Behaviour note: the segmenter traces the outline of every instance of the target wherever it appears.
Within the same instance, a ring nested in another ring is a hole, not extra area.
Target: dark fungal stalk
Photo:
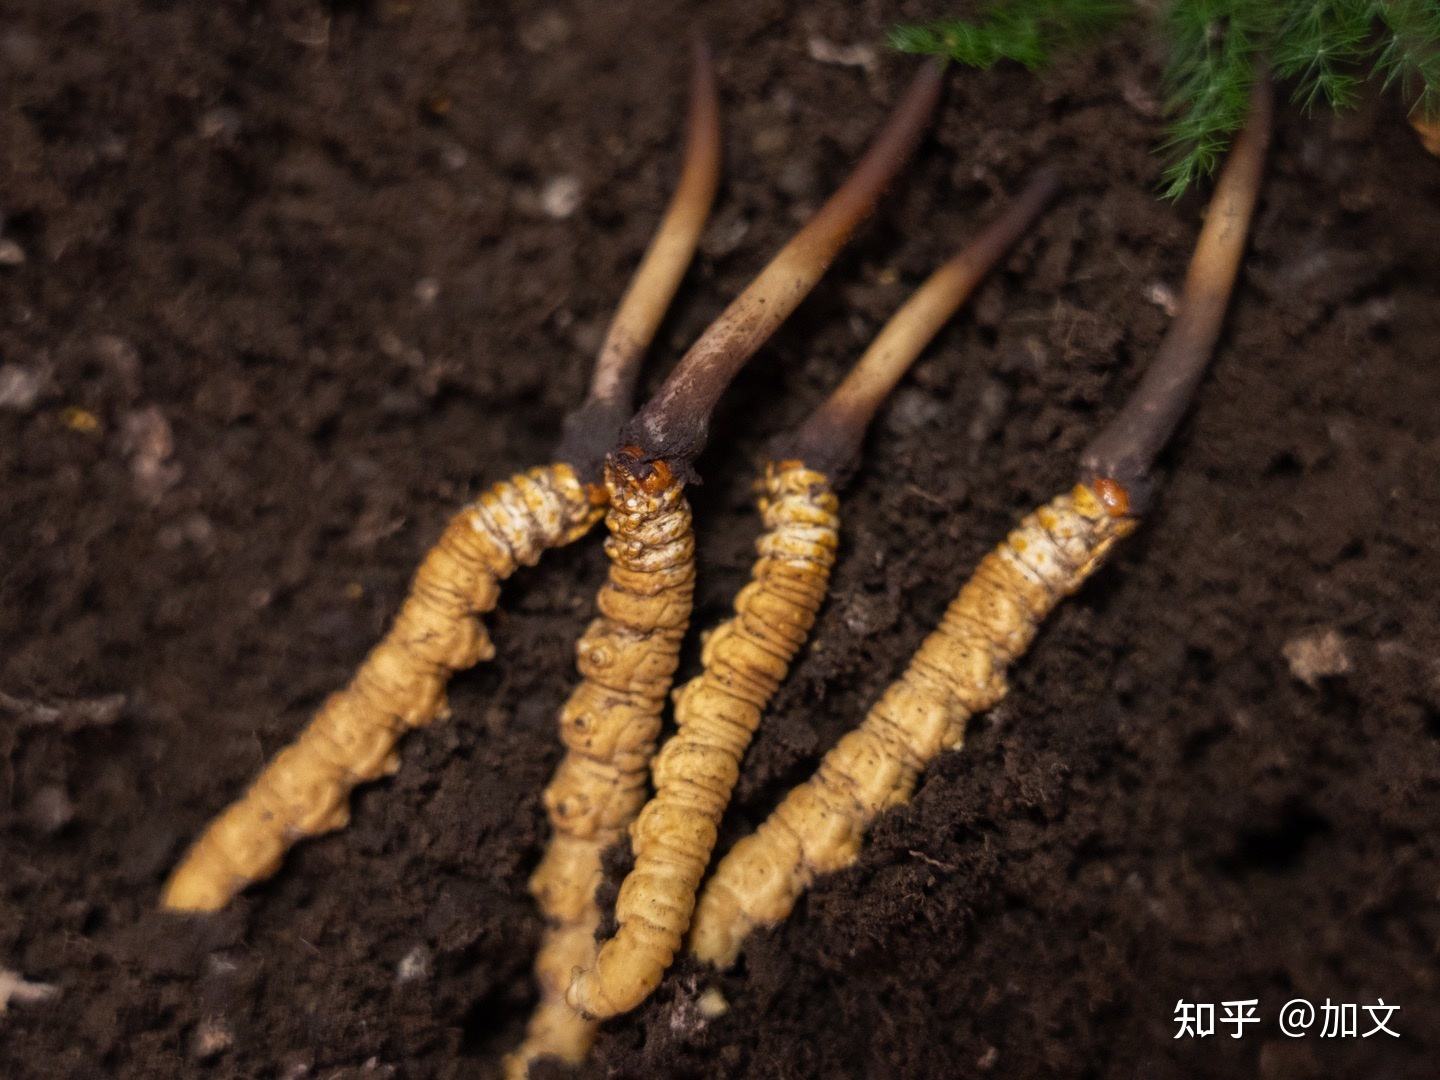
[[[1140,511],[1150,498],[1155,463],[1187,410],[1213,354],[1244,251],[1269,145],[1274,98],[1268,77],[1257,78],[1252,91],[1248,123],[1229,154],[1219,179],[1184,283],[1179,309],[1154,359],[1121,410],[1090,443],[1081,457],[1081,475],[1086,482],[1111,482],[1126,491],[1132,510]]]
[[[1042,167],[1005,210],[959,252],[935,271],[892,317],[839,386],[797,430],[776,440],[769,455],[774,461],[795,459],[839,482],[852,468],[874,415],[919,354],[994,265],[1019,238],[1062,187],[1059,172],[1052,167]]]
[[[610,323],[597,359],[586,400],[566,417],[556,458],[571,464],[586,482],[599,484],[605,455],[614,445],[619,431],[634,409],[635,390],[641,362],[689,266],[710,211],[718,185],[722,152],[718,94],[712,57],[705,43],[697,38],[693,47],[694,59],[684,158],[680,179],[660,225]]]
[[[938,101],[942,85],[943,65],[934,61],[922,69],[847,180],[695,342],[660,389],[623,430],[621,458],[635,465],[663,460],[682,475],[706,443],[710,417],[723,392],[743,366],[806,297],[861,221],[866,218],[917,144]]]

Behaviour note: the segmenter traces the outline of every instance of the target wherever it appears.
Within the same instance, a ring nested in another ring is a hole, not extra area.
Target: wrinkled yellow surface
[[[602,878],[601,855],[622,835],[645,801],[647,773],[692,606],[694,575],[694,541],[690,510],[680,483],[672,481],[652,491],[625,470],[606,465],[609,575],[596,600],[599,612],[577,644],[577,665],[582,678],[560,713],[561,738],[568,749],[543,797],[554,835],[529,885],[549,925],[535,964],[541,999],[521,1047],[506,1059],[507,1075],[524,1078],[533,1059],[550,1054],[572,1063],[582,1060],[593,1038],[594,1027],[565,1004],[565,991],[575,970],[592,962],[599,915],[594,893]]]
[[[241,888],[276,873],[286,850],[299,839],[343,827],[348,820],[348,793],[358,784],[393,772],[399,766],[394,746],[406,730],[427,725],[445,713],[445,687],[452,673],[492,657],[494,649],[478,617],[494,608],[502,581],[522,565],[533,565],[545,549],[575,541],[597,523],[602,512],[568,464],[537,468],[496,485],[453,518],[418,570],[398,617],[345,689],[330,696],[298,738],[273,758],[243,797],[220,814],[193,845],[166,885],[161,904],[170,909],[206,911],[221,909]]]
[[[825,476],[796,462],[768,465],[759,503],[765,526],[751,580],[735,599],[735,615],[715,629],[703,645],[703,672],[676,693],[676,731],[652,765],[656,793],[629,829],[636,864],[620,888],[616,909],[618,932],[600,948],[594,966],[574,978],[567,997],[572,1006],[600,1020],[633,1009],[657,986],[681,944],[743,757],[762,714],[808,635],[825,596],[838,542],[838,502]]]
[[[755,833],[739,842],[720,863],[698,901],[689,946],[700,959],[723,968],[733,963],[752,928],[773,925],[787,917],[803,891],[819,876],[848,867],[858,858],[866,829],[882,811],[910,800],[920,772],[943,751],[960,748],[970,716],[993,707],[1006,693],[1005,669],[1028,648],[1044,618],[1097,568],[1116,541],[1134,529],[1136,518],[1106,508],[1091,488],[1081,485],[1028,515],[997,549],[988,554],[947,610],[940,626],[924,641],[900,679],[891,685],[861,723],[825,756],[813,777],[792,791]]]

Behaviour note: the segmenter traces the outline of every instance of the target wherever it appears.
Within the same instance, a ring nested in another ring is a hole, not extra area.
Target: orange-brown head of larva
[[[657,460],[649,464],[648,474],[641,478],[641,487],[647,494],[657,495],[672,485],[674,479],[672,471],[666,462],[662,460]]]
[[[663,459],[646,460],[644,449],[637,445],[627,445],[618,449],[611,457],[612,464],[635,481],[643,493],[652,496],[658,495],[675,485],[675,475],[669,464]]]
[[[1091,486],[1103,506],[1112,517],[1122,517],[1130,515],[1132,510],[1130,494],[1124,485],[1111,478],[1102,477],[1096,479]]]

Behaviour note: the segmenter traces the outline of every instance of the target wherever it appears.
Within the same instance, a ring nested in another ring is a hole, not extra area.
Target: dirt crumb
[[[1282,650],[1292,676],[1313,689],[1323,680],[1349,674],[1354,667],[1349,644],[1345,637],[1333,628],[1321,628],[1304,633],[1287,641]]]

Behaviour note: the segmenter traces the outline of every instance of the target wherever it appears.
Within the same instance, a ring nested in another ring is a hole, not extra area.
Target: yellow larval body
[[[535,964],[541,999],[522,1046],[506,1062],[511,1076],[524,1076],[532,1059],[552,1054],[572,1063],[582,1061],[593,1037],[593,1026],[565,1004],[565,991],[575,970],[592,962],[599,915],[594,892],[602,877],[601,855],[621,837],[645,801],[648,769],[691,610],[694,580],[694,539],[690,511],[681,485],[661,462],[643,479],[614,464],[606,465],[609,576],[597,599],[598,614],[577,643],[577,665],[582,679],[560,713],[561,736],[568,750],[543,797],[554,835],[529,885],[549,925]]]
[[[825,596],[838,542],[838,501],[825,475],[794,461],[768,465],[759,502],[766,530],[757,544],[758,558],[749,583],[735,599],[735,615],[715,629],[703,645],[703,672],[676,693],[676,731],[653,763],[655,794],[629,830],[636,864],[621,887],[616,905],[617,933],[600,948],[595,964],[572,981],[567,999],[573,1007],[600,1020],[635,1008],[658,984],[680,946],[694,909],[696,891],[710,859],[719,825],[739,773],[740,763],[763,713],[808,635]]]
[[[407,729],[426,726],[445,713],[445,687],[452,673],[492,657],[494,648],[478,617],[495,607],[501,582],[521,566],[533,565],[544,551],[582,537],[603,515],[603,501],[598,490],[583,484],[569,465],[539,467],[495,485],[453,518],[416,573],[403,606],[387,634],[365,660],[347,687],[328,698],[297,740],[276,754],[243,797],[224,810],[197,840],[168,881],[161,903],[170,909],[207,911],[220,909],[240,890],[277,872],[286,850],[299,839],[343,827],[348,819],[348,794],[356,785],[393,772],[399,763],[393,748]]]
[[[1136,527],[1122,489],[1102,480],[1093,487],[1081,485],[1028,515],[997,549],[988,554],[948,608],[940,626],[924,641],[901,678],[890,686],[857,729],[844,736],[826,756],[812,778],[792,791],[755,833],[739,842],[719,865],[699,900],[691,933],[690,948],[701,960],[723,967],[733,964],[749,931],[783,921],[812,880],[854,864],[860,853],[865,831],[880,813],[911,798],[920,772],[942,751],[961,747],[968,718],[995,705],[1006,693],[1005,669],[1028,648],[1044,618],[1098,567],[1114,543]]]

